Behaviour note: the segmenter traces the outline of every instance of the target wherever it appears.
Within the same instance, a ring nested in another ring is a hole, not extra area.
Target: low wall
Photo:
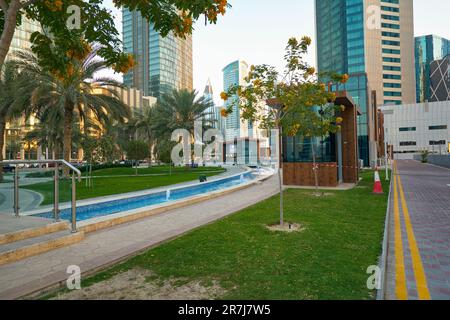
[[[450,155],[429,155],[428,158],[428,163],[439,166],[443,167],[450,168]],[[422,159],[423,158],[419,155],[414,155],[414,160],[421,161]]]
[[[288,186],[315,186],[315,178],[313,168],[313,163],[283,163],[283,170],[284,184]],[[318,181],[320,187],[338,187],[337,170],[337,163],[318,163],[319,168],[318,175]]]

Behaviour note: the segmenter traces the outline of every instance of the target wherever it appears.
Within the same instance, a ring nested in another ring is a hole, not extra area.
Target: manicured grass
[[[279,198],[275,197],[260,203],[215,223],[193,231],[179,238],[151,250],[85,280],[83,287],[108,279],[118,273],[137,267],[152,270],[160,280],[175,278],[187,282],[197,280],[207,284],[216,279],[228,292],[223,299],[373,299],[375,292],[368,290],[366,286],[368,275],[366,271],[369,266],[377,264],[381,249],[387,201],[388,185],[381,174],[386,195],[376,196],[371,194],[373,185],[373,172],[363,173],[363,180],[357,188],[347,191],[333,191],[327,196],[318,198],[313,196],[311,190],[289,189],[285,195],[285,216],[287,221],[301,224],[304,228],[303,232],[287,234],[270,232],[265,225],[277,223]]]
[[[138,174],[145,175],[153,174],[157,175],[162,174],[192,173],[213,172],[217,172],[219,173],[225,171],[224,169],[216,167],[200,167],[196,168],[176,167],[172,167],[172,169],[168,166],[153,166],[148,168],[146,167],[142,167],[138,168]],[[135,175],[135,168],[112,168],[108,169],[101,169],[93,172],[93,176],[101,176],[124,175]]]
[[[126,171],[127,168],[98,170],[102,172],[95,172],[94,175],[100,174],[106,176],[115,175],[119,175],[119,177],[102,177],[93,179],[93,188],[87,188],[84,180],[77,184],[77,200],[81,200],[98,197],[112,195],[155,188],[185,182],[197,180],[200,175],[212,176],[224,171],[217,168],[212,169],[207,167],[206,170],[195,169],[184,171],[174,171],[172,175],[167,174],[154,176],[136,176],[120,177]],[[25,189],[32,190],[41,193],[44,197],[43,205],[53,204],[53,181],[26,186]],[[60,180],[60,202],[71,201],[71,181],[65,180]]]

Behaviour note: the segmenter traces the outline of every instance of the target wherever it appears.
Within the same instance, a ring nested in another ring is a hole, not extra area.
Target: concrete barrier
[[[450,154],[448,155],[429,155],[428,158],[428,163],[439,166],[449,168],[450,170]],[[414,160],[421,161],[422,161],[422,159],[421,155],[414,155]]]

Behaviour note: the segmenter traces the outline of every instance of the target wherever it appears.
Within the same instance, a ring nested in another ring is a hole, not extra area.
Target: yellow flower
[[[259,86],[261,84],[261,80],[260,79],[256,79],[253,81],[253,85],[255,86]]]
[[[336,119],[336,123],[339,124],[341,124],[343,122],[343,118],[341,117],[337,117]]]
[[[302,36],[302,40],[306,45],[310,46],[308,45],[311,45],[312,41],[310,37],[306,36],[304,36],[303,38]]]
[[[347,83],[348,79],[349,81],[349,76],[348,74],[344,74],[344,76],[343,74],[340,82],[343,84]]]
[[[228,99],[229,98],[227,93],[223,92],[220,94],[220,96],[222,100],[227,101]]]
[[[221,111],[221,116],[226,118],[227,116],[228,118],[228,111],[226,109],[222,108]]]

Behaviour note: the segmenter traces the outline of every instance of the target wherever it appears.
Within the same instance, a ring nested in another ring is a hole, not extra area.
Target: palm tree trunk
[[[3,154],[4,142],[6,123],[3,121],[1,121],[0,124],[0,161],[3,161]],[[3,180],[3,167],[4,166],[0,165],[0,182],[4,181]]]
[[[72,135],[73,115],[74,107],[70,102],[66,102],[64,112],[64,127],[63,148],[63,152],[64,160],[68,162],[70,162],[71,158],[72,140]],[[65,177],[69,177],[69,168],[65,167],[63,172]]]

